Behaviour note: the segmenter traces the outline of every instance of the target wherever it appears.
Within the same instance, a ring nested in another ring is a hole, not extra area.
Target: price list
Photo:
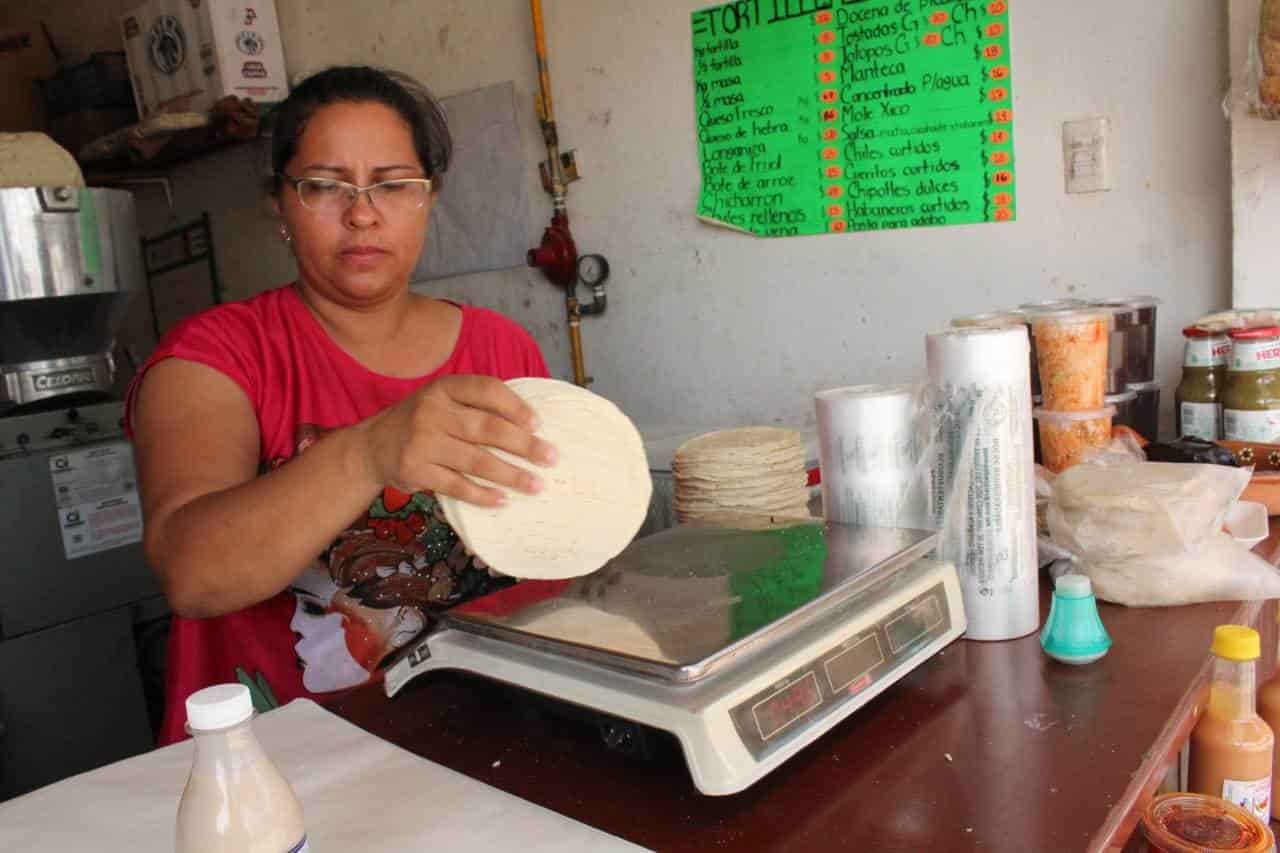
[[[714,223],[768,237],[1011,221],[1017,216],[1008,0],[740,0],[695,12],[692,16],[695,102],[702,185],[697,215]]]

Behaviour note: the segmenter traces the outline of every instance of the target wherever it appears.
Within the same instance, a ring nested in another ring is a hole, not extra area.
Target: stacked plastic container
[[[1161,386],[1155,376],[1156,338],[1156,323],[1159,300],[1151,296],[1143,295],[1100,300],[1090,303],[1092,307],[1102,309],[1110,315],[1113,342],[1110,348],[1113,366],[1119,361],[1124,369],[1116,371],[1118,381],[1123,381],[1123,388],[1118,388],[1112,393],[1134,392],[1132,422],[1127,424],[1149,441],[1158,441]]]
[[[1110,439],[1115,408],[1106,404],[1111,327],[1110,314],[1087,306],[1036,311],[1029,314],[1040,382],[1041,404],[1034,414],[1037,421],[1043,466],[1056,473],[1078,464],[1089,450],[1106,446]]]
[[[1068,299],[1023,304],[1017,308],[956,318],[951,322],[955,327],[1025,325],[1031,338],[1031,369],[1033,401],[1037,411],[1036,458],[1053,471],[1064,470],[1077,462],[1088,449],[1109,442],[1112,425],[1129,426],[1151,441],[1157,440],[1160,388],[1154,377],[1157,298],[1138,296],[1089,301]],[[1051,352],[1042,358],[1040,339]],[[1044,451],[1045,440],[1053,447]]]

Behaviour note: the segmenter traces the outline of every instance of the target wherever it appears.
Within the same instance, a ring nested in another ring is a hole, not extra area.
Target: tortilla
[[[505,383],[537,412],[542,424],[536,435],[556,445],[560,457],[555,465],[544,468],[495,448],[489,450],[506,462],[539,475],[545,487],[537,496],[506,489],[507,505],[496,508],[483,507],[441,494],[439,499],[446,518],[468,549],[499,573],[512,577],[549,580],[578,577],[599,569],[631,543],[646,518],[653,489],[642,438],[633,423],[611,401],[581,387],[559,380],[524,378]],[[495,485],[480,478],[471,478],[480,485]]]

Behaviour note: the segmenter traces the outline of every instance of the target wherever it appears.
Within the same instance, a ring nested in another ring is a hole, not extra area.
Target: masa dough
[[[487,508],[441,495],[440,502],[446,518],[467,547],[496,571],[516,578],[559,579],[582,576],[600,568],[630,544],[646,517],[653,486],[641,437],[633,423],[610,401],[576,385],[551,379],[521,378],[505,383],[535,409],[542,422],[537,435],[557,446],[559,462],[546,469],[495,448],[490,450],[502,460],[540,475],[546,486],[538,496],[507,490],[508,501],[505,507]],[[487,487],[494,484],[473,477]]]

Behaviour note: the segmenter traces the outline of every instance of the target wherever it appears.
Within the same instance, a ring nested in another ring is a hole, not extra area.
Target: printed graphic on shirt
[[[333,691],[365,683],[389,655],[406,645],[427,626],[427,615],[513,583],[510,579],[493,576],[482,562],[468,551],[445,520],[436,497],[425,493],[406,494],[388,486],[364,515],[351,524],[291,587],[298,603],[290,627],[300,637],[295,648],[303,668],[303,684],[311,692]],[[298,426],[295,457],[315,444],[328,430],[311,425]],[[268,467],[274,470],[289,459],[273,459]]]

